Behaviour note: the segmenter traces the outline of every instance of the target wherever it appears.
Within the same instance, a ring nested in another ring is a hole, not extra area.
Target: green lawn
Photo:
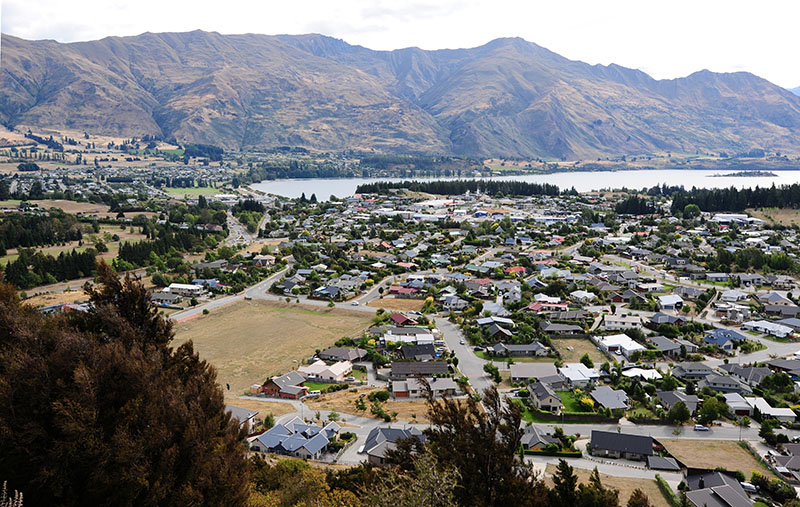
[[[558,392],[559,396],[564,406],[564,412],[584,412],[579,402],[579,396],[574,393],[570,392]]]
[[[15,207],[16,207],[23,201],[19,200],[17,200],[11,199],[13,200],[8,200],[0,201],[0,208]]]
[[[357,380],[360,381],[366,381],[368,376],[367,377],[367,372],[359,369],[354,368],[351,375]]]
[[[221,190],[214,187],[190,187],[186,188],[170,187],[163,187],[161,190],[175,197],[184,197],[185,195],[192,196],[197,196],[201,195],[208,196],[214,195],[222,192]]]
[[[303,384],[307,387],[308,387],[309,391],[319,390],[321,391],[325,389],[332,384],[328,383],[323,383],[311,382],[307,381]]]

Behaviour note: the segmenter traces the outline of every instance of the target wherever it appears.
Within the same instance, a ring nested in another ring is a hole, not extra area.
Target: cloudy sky
[[[724,72],[750,71],[786,88],[800,86],[800,67],[797,63],[799,6],[798,0],[560,0],[555,2],[538,0],[275,0],[6,0],[0,0],[2,32],[29,39],[53,39],[64,42],[91,40],[111,35],[135,35],[143,32],[184,31],[199,29],[229,33],[322,33],[377,50],[415,46],[427,49],[473,47],[499,37],[520,36],[572,59],[601,64],[614,63],[643,70],[657,78],[681,77],[702,69]]]

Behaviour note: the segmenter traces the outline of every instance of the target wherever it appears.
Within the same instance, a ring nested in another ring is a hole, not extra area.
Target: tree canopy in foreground
[[[139,282],[128,277],[122,281],[105,263],[98,264],[99,289],[91,292],[92,309],[87,313],[73,312],[48,316],[21,304],[12,285],[0,284],[0,476],[10,487],[24,493],[26,503],[49,505],[202,505],[244,505],[250,495],[243,437],[238,424],[225,412],[223,393],[216,383],[216,371],[196,354],[190,341],[176,349],[169,348],[173,328],[150,303],[149,294]]]

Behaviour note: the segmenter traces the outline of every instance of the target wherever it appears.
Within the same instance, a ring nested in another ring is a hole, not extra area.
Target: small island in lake
[[[707,175],[710,177],[775,177],[778,175],[770,171],[752,170],[744,170],[742,171],[724,174],[719,174]]]

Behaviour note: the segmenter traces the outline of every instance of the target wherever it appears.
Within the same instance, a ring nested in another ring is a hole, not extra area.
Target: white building
[[[796,416],[792,409],[788,408],[773,408],[767,401],[760,397],[745,397],[745,399],[750,406],[755,410],[757,409],[761,414],[771,418],[775,418],[782,422],[786,422],[791,423],[795,421]]]
[[[167,289],[168,293],[179,295],[183,297],[192,297],[201,296],[204,291],[203,287],[200,285],[187,284],[171,283]]]
[[[621,354],[628,358],[636,351],[643,351],[647,348],[636,342],[626,334],[615,334],[617,335],[601,336],[594,336],[593,339],[602,350],[607,353]]]
[[[641,327],[641,318],[636,315],[605,315],[602,326],[605,330],[621,330]]]
[[[557,369],[570,386],[584,386],[591,382],[599,381],[600,375],[596,369],[587,367],[581,363],[568,363]]]
[[[773,322],[762,320],[757,321],[750,321],[742,323],[742,329],[751,330],[774,336],[783,338],[791,334],[793,330],[789,327]]]

